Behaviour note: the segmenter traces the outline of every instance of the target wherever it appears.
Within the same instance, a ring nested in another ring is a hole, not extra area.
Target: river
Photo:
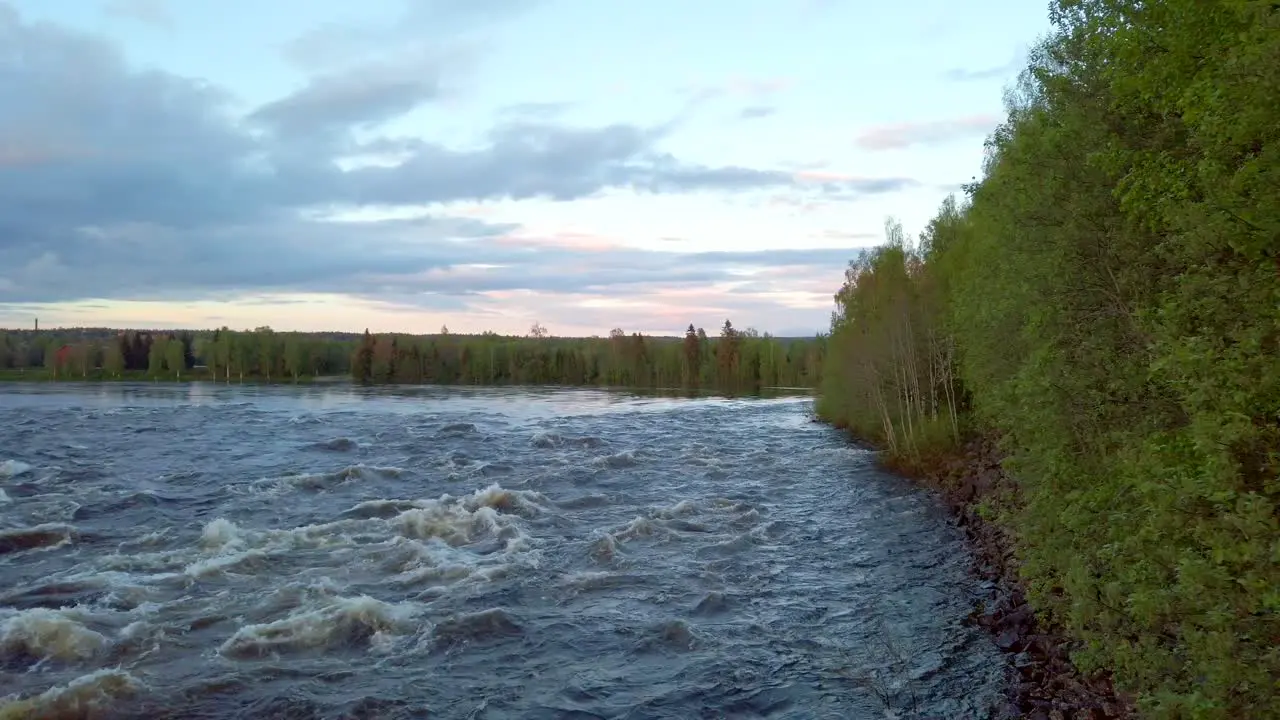
[[[592,390],[435,388],[269,387],[159,384],[11,384],[0,387],[0,679],[0,717],[190,718],[980,718],[1003,697],[1006,665],[987,634],[962,622],[977,595],[962,538],[934,497],[875,467],[870,456],[810,419],[810,399],[668,399]]]

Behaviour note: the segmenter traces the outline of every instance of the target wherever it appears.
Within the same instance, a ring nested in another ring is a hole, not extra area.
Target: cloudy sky
[[[274,0],[0,0],[0,326],[81,325],[363,330],[524,332],[537,320],[556,334],[605,334],[610,329],[676,334],[691,322],[712,329],[725,321],[785,335],[825,330],[846,260],[881,237],[887,215],[917,231],[945,196],[979,172],[983,139],[1002,116],[1002,89],[1015,77],[1027,45],[1048,28],[1045,2],[1000,0],[958,6],[949,0]]]

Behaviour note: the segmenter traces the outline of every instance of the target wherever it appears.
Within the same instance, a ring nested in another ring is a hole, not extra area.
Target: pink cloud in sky
[[[801,170],[794,173],[793,176],[797,181],[817,183],[833,183],[854,181],[861,178],[852,174],[823,170],[809,169],[811,170]]]
[[[601,252],[622,249],[623,245],[607,237],[593,233],[570,231],[563,231],[547,234],[504,235],[494,239],[494,243],[502,246],[532,248],[543,247],[567,249],[588,252]]]
[[[919,122],[903,122],[874,126],[866,129],[854,140],[859,147],[869,150],[903,149],[915,145],[934,145],[956,140],[985,135],[995,129],[1002,118],[993,114],[978,114],[951,119]]]

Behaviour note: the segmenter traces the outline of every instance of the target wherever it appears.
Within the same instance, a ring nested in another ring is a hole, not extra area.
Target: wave
[[[34,469],[32,465],[17,460],[7,459],[0,462],[0,477],[16,477],[30,472]]]
[[[351,438],[345,437],[337,437],[315,443],[311,446],[316,449],[334,452],[348,452],[357,450],[361,447],[359,442]]]
[[[73,542],[77,530],[73,526],[61,523],[46,523],[30,527],[0,530],[0,555],[15,553],[31,550],[50,550],[60,548]]]
[[[77,720],[81,718],[94,717],[98,712],[112,707],[119,699],[133,696],[144,687],[140,681],[128,672],[118,669],[102,669],[76,678],[64,685],[54,687],[34,697],[21,699],[11,696],[0,701],[0,720],[29,720],[36,717],[42,720]]]
[[[108,645],[108,639],[102,634],[89,628],[75,616],[82,614],[70,609],[58,609],[35,608],[16,612],[0,622],[0,650],[8,657],[28,656],[41,660],[56,660],[68,662],[88,659],[102,652]]]
[[[515,636],[524,635],[524,627],[507,611],[498,607],[477,612],[458,615],[442,621],[433,628],[432,635],[433,644],[437,648],[454,648],[460,645]]]
[[[412,633],[419,626],[415,621],[422,611],[422,606],[409,603],[387,603],[365,595],[355,597],[338,597],[319,607],[291,615],[276,621],[243,626],[220,646],[219,651],[224,656],[241,659],[320,648],[385,647],[396,636]]]

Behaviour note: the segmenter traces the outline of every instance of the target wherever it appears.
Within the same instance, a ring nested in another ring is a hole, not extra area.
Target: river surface
[[[203,718],[981,718],[1002,696],[1005,664],[986,633],[963,624],[976,593],[961,537],[933,497],[874,467],[870,456],[810,419],[810,399],[662,399],[599,391],[114,384],[0,385],[0,717]]]

